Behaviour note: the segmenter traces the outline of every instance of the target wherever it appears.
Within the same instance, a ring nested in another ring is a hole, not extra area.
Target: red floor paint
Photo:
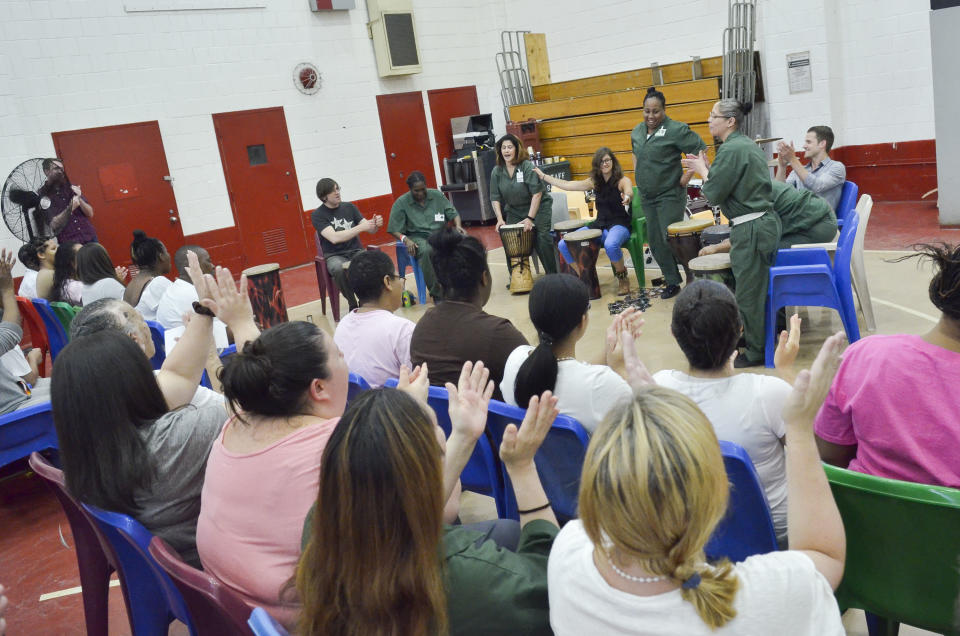
[[[865,250],[908,250],[912,244],[930,242],[947,242],[953,244],[960,243],[960,226],[947,227],[939,225],[936,202],[928,200],[905,202],[875,202],[870,217],[865,238]]]

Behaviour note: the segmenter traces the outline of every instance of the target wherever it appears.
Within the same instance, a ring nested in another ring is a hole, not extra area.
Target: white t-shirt
[[[136,308],[146,320],[157,321],[157,312],[160,301],[166,291],[174,283],[164,276],[156,276],[147,283],[142,290],[141,295]]]
[[[156,320],[166,329],[183,326],[182,316],[187,313],[193,313],[192,303],[198,300],[197,292],[192,284],[179,278],[169,285],[160,298],[156,311]]]
[[[398,378],[401,365],[412,367],[410,357],[410,343],[415,325],[412,321],[395,315],[385,310],[376,310],[368,312],[353,310],[343,317],[337,326],[334,336],[334,341],[343,354],[349,369],[363,377],[372,387],[381,387],[388,378]]]
[[[781,415],[784,404],[792,389],[788,383],[777,377],[748,373],[742,373],[726,378],[697,378],[677,370],[662,370],[653,375],[656,384],[676,390],[692,399],[710,420],[719,439],[736,443],[745,449],[756,469],[767,498],[778,540],[785,540],[787,533],[787,495],[785,449],[780,440],[785,436],[785,426]]]
[[[32,299],[37,297],[36,283],[38,272],[34,270],[28,269],[24,273],[18,291],[17,295],[26,298]]]
[[[784,551],[752,556],[734,567],[741,584],[733,601],[737,616],[716,631],[711,630],[697,614],[693,604],[684,600],[679,589],[648,597],[637,596],[614,588],[605,581],[593,561],[594,546],[584,530],[580,520],[573,520],[566,524],[555,539],[548,562],[548,585],[551,625],[556,635],[611,634],[709,636],[768,636],[775,633],[784,636],[842,636],[845,632],[835,598],[827,580],[816,570],[812,560],[800,551]]]
[[[97,281],[91,285],[83,284],[81,299],[83,305],[88,305],[98,300],[106,298],[122,300],[125,290],[125,286],[117,280],[112,278],[104,278]]]
[[[631,400],[632,391],[628,383],[614,371],[605,365],[595,365],[575,360],[558,361],[558,375],[553,393],[558,399],[557,407],[560,412],[577,420],[591,434],[614,405],[622,400]],[[516,377],[519,369],[533,348],[529,345],[523,345],[516,348],[507,359],[500,387],[505,403],[517,406],[514,392]]]

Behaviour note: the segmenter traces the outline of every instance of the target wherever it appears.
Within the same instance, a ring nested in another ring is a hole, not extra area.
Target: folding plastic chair
[[[54,360],[61,350],[66,346],[68,339],[62,325],[47,300],[39,298],[33,298],[31,301],[37,313],[41,319],[49,342],[51,360]]]
[[[50,306],[63,327],[64,332],[69,340],[70,330],[70,326],[75,315],[79,312],[79,308],[64,302],[51,302]]]
[[[29,340],[32,347],[40,350],[42,354],[40,365],[40,372],[41,376],[46,376],[46,357],[50,350],[50,345],[46,330],[40,317],[30,299],[23,297],[16,297],[18,307],[21,317],[22,325],[25,333],[24,341]]]
[[[631,201],[632,225],[631,235],[626,244],[630,254],[638,284],[641,289],[645,286],[644,246],[647,241],[646,222],[642,209],[638,188],[635,186],[633,190],[633,197]]]
[[[30,455],[32,452],[51,448],[59,448],[50,402],[45,402],[20,409],[0,416],[0,467]]]
[[[319,235],[314,231],[316,251],[314,261],[318,284],[318,289],[320,294],[322,313],[326,315],[326,305],[327,297],[329,297],[331,312],[335,322],[339,322],[340,318],[340,291],[328,270]],[[367,251],[379,251],[379,247],[375,246],[367,246]]]
[[[72,497],[66,489],[62,471],[48,463],[38,452],[30,454],[29,467],[45,481],[58,499],[70,525],[79,571],[85,618],[86,633],[90,636],[106,636],[108,632],[108,605],[109,579],[115,567],[108,558],[101,546],[99,534],[77,500]]]
[[[210,634],[238,636],[249,636],[254,633],[247,622],[251,609],[240,596],[210,575],[185,563],[173,549],[159,537],[154,536],[149,545],[149,552],[166,574],[170,577],[182,596],[199,634]]]
[[[165,340],[165,331],[163,327],[159,322],[147,320],[146,323],[148,325],[155,348],[155,353],[151,360],[151,365],[154,370],[160,369],[166,357],[165,349],[166,345]]]
[[[852,343],[861,337],[853,298],[851,276],[851,257],[858,224],[857,212],[852,211],[841,231],[836,255],[831,265],[829,253],[825,249],[794,248],[779,250],[774,267],[770,267],[765,327],[765,364],[769,369],[774,367],[776,312],[783,306],[817,306],[834,308],[839,313],[847,335],[848,341]]]
[[[957,556],[960,550],[960,490],[882,478],[824,465],[845,528],[847,549],[844,576],[835,594],[842,610],[853,606],[876,616],[867,618],[871,636],[897,633],[900,622],[938,633],[951,634],[958,633],[954,618],[954,605],[960,591],[960,578],[957,574]]]
[[[730,496],[726,514],[716,528],[705,549],[708,559],[715,560],[725,557],[735,562],[741,561],[752,555],[776,551],[778,547],[770,510],[763,488],[750,457],[742,447],[732,442],[719,441],[730,486]]]
[[[855,210],[858,194],[858,187],[856,183],[849,181],[845,181],[841,191],[841,196],[835,211],[839,229],[842,229],[851,211]]]
[[[422,305],[426,304],[427,300],[427,288],[422,270],[416,258],[410,256],[406,246],[402,241],[397,241],[395,245],[396,252],[397,268],[400,277],[405,277],[407,266],[411,267],[416,283],[418,295],[418,302]]]
[[[358,395],[364,391],[369,390],[371,387],[367,381],[363,377],[358,374],[352,372],[349,373],[347,402],[348,404]]]
[[[255,636],[289,636],[287,630],[267,612],[263,608],[257,607],[251,613],[247,622]]]
[[[153,535],[137,521],[125,514],[106,511],[82,502],[82,507],[91,518],[99,534],[102,545],[110,560],[117,566],[118,575],[126,599],[132,630],[137,636],[166,636],[171,622],[176,619],[186,624],[191,635],[195,636],[197,632],[184,599],[170,578],[157,563],[148,550]]]

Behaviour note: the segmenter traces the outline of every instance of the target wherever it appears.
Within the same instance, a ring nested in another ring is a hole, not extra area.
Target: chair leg
[[[774,368],[775,338],[776,309],[773,304],[773,280],[768,285],[768,294],[766,306],[764,360],[766,368]]]
[[[78,565],[82,589],[82,596],[87,634],[95,636],[106,636],[108,632],[108,606],[109,584],[110,575],[113,569],[108,563],[98,546],[96,552],[88,548],[86,549],[76,544]],[[97,541],[96,537],[91,535],[90,539]]]
[[[627,243],[627,247],[630,254],[639,288],[642,289],[645,287],[645,270],[643,258],[643,250],[642,246],[636,238],[632,237]]]
[[[328,290],[329,290],[329,294],[331,310],[332,315],[335,322],[339,322],[340,318],[340,289],[330,280]]]
[[[322,311],[323,315],[326,315],[326,279],[325,274],[319,263],[315,261],[315,267],[318,284],[318,288],[322,305]]]
[[[541,273],[540,267],[539,260],[535,251],[531,255],[533,266],[535,273],[539,276]]]
[[[853,288],[863,312],[868,331],[876,331],[876,322],[866,276],[864,264],[861,255],[854,254],[852,261],[852,278]]]

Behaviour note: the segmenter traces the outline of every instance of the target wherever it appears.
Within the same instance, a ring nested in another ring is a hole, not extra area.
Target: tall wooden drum
[[[583,229],[578,231],[567,233],[564,237],[567,246],[576,261],[580,271],[579,279],[585,283],[590,291],[590,299],[599,299],[601,295],[600,286],[596,266],[601,246],[602,231],[598,229]]]
[[[242,271],[247,276],[248,290],[255,318],[260,327],[265,330],[288,320],[287,311],[281,284],[279,263],[271,263],[252,267]]]
[[[537,230],[525,231],[522,223],[500,226],[499,231],[510,270],[510,293],[515,294],[529,292],[533,286],[533,279],[531,270],[530,257],[534,248],[534,240]]]
[[[689,265],[695,279],[707,279],[716,281],[725,284],[731,291],[735,291],[735,280],[732,271],[729,253],[717,253],[703,256],[699,256],[690,260]]]
[[[583,228],[590,221],[581,219],[569,219],[554,223],[551,233],[554,244],[557,262],[557,269],[559,273],[564,273],[576,275],[574,271],[566,261],[560,252],[559,247],[560,241],[564,239],[564,236],[570,232]]]

